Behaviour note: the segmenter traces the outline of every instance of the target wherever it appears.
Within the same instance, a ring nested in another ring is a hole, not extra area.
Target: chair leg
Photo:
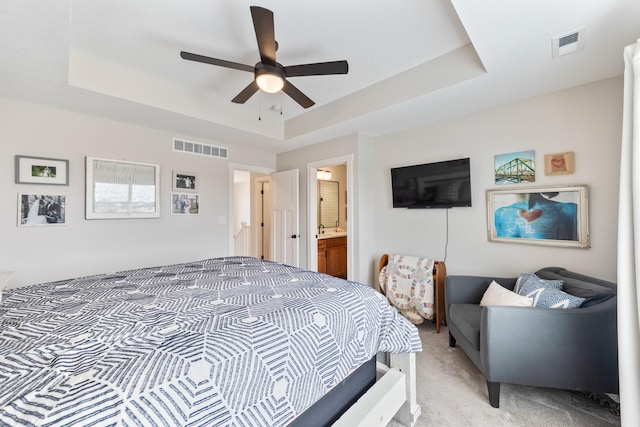
[[[456,347],[456,340],[451,333],[450,331],[449,334],[449,346],[452,347]]]
[[[491,382],[487,381],[488,392],[489,396],[490,405],[495,408],[499,408],[500,392],[500,383],[498,382]]]

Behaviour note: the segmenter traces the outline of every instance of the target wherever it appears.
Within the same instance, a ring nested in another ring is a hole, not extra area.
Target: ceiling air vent
[[[177,138],[173,138],[173,151],[178,151],[191,154],[200,155],[208,157],[213,157],[217,158],[228,159],[228,148],[220,147],[202,143]]]
[[[556,59],[562,56],[577,52],[584,49],[584,36],[585,31],[584,28],[579,30],[552,38],[552,58]]]

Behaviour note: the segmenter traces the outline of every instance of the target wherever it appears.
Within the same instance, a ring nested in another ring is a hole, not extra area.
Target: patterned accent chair
[[[617,286],[613,283],[571,272],[559,267],[550,267],[539,270],[536,274],[540,279],[564,281],[564,292],[586,299],[580,308],[570,309],[514,306],[481,306],[480,303],[486,290],[494,280],[507,289],[513,290],[518,278],[500,278],[477,276],[447,276],[445,283],[445,303],[450,347],[459,346],[473,362],[486,378],[490,405],[498,409],[500,396],[500,384],[505,383],[600,393],[618,393],[617,328]]]

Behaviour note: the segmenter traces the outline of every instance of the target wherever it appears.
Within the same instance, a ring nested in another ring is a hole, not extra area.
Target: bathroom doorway
[[[307,238],[308,245],[307,250],[308,257],[307,264],[310,270],[318,271],[318,238],[326,238],[328,233],[346,233],[347,243],[347,278],[354,279],[354,261],[355,237],[357,233],[354,227],[353,216],[351,212],[353,205],[353,155],[347,155],[313,162],[307,164],[307,193],[308,197],[307,204],[308,233]],[[325,199],[328,194],[330,199],[321,201],[321,195]],[[333,192],[337,194],[334,200]],[[323,219],[323,213],[328,220]],[[324,224],[327,220],[331,223]]]

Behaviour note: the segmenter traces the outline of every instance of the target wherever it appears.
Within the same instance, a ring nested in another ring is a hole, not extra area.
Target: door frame
[[[318,214],[317,170],[323,168],[342,164],[346,164],[347,194],[347,269],[348,279],[354,278],[355,252],[355,234],[356,234],[353,210],[354,182],[353,166],[354,160],[354,154],[340,156],[307,163],[307,264],[308,270],[317,271],[317,232]]]
[[[228,192],[229,196],[228,203],[228,219],[227,223],[228,227],[228,235],[229,240],[228,247],[228,255],[230,256],[235,253],[234,228],[234,196],[235,198],[234,190],[234,174],[235,170],[240,170],[269,175],[277,171],[276,169],[228,162],[228,186],[229,190]],[[254,203],[252,199],[250,203]]]

